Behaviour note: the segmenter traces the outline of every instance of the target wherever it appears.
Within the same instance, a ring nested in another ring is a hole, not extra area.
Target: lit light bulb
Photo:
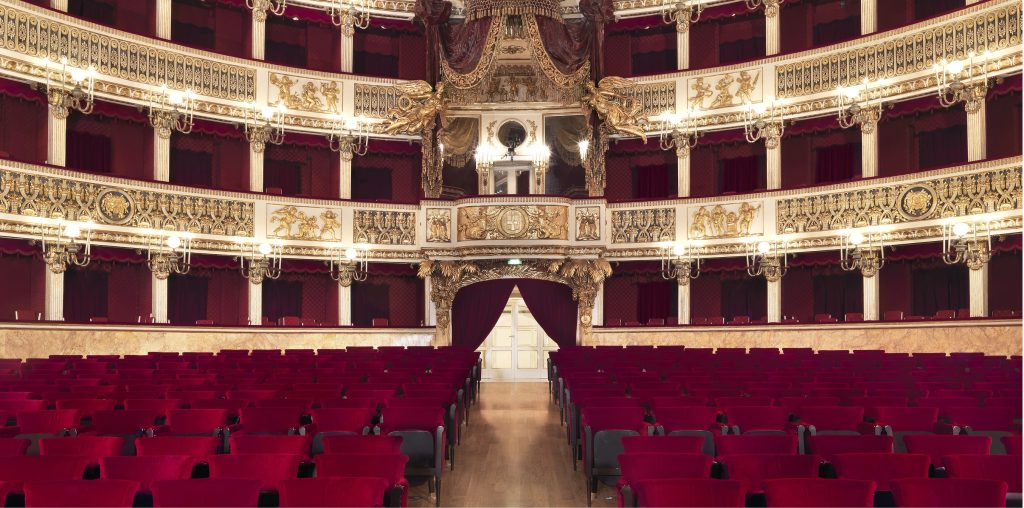
[[[275,109],[268,107],[264,107],[266,108],[263,108],[261,113],[264,119],[268,120],[272,119],[275,113]]]
[[[172,249],[176,249],[180,247],[182,243],[181,238],[177,236],[168,237],[166,242],[168,247]]]
[[[578,145],[580,153],[583,158],[586,158],[589,148],[589,144],[590,144],[588,140],[583,140],[578,143]]]
[[[855,231],[849,234],[849,243],[855,246],[861,245],[864,242],[865,238],[863,234],[857,231]]]
[[[758,115],[764,115],[766,111],[766,108],[764,104],[758,104],[753,107],[754,112]]]
[[[767,254],[770,250],[771,247],[769,243],[765,241],[762,241],[757,244],[757,251],[762,254]]]
[[[180,105],[184,100],[184,96],[179,92],[174,92],[169,93],[168,98],[168,103],[175,105]]]
[[[852,87],[844,90],[843,93],[848,99],[853,100],[859,97],[860,93],[858,89]]]
[[[78,238],[81,234],[81,230],[79,226],[75,224],[69,224],[65,229],[65,235],[69,238],[73,238],[71,239]]]
[[[86,76],[86,71],[80,69],[72,68],[70,71],[70,75],[73,81],[77,82],[81,82],[85,80]]]
[[[265,256],[270,254],[272,250],[271,244],[267,243],[261,243],[258,248],[259,253]]]
[[[970,229],[967,223],[961,222],[957,222],[959,223],[954,224],[952,230],[954,235],[958,237],[963,237],[968,234]]]
[[[352,261],[356,259],[357,255],[357,250],[353,247],[349,247],[349,248],[345,250],[345,255],[348,260]]]
[[[963,71],[964,67],[964,62],[955,60],[946,65],[946,70],[950,73],[954,75],[958,74]]]
[[[673,254],[676,256],[680,256],[684,255],[686,251],[686,246],[681,243],[677,243],[673,245]]]

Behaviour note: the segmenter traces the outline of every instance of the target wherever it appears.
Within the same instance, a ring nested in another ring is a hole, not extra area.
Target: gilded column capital
[[[63,120],[68,118],[70,114],[70,107],[68,106],[69,98],[69,93],[64,90],[56,88],[52,88],[47,91],[47,98],[49,113],[55,118]]]
[[[766,122],[762,130],[766,149],[777,149],[780,145],[781,137],[784,132],[784,125],[783,121],[779,121],[775,122]]]
[[[250,128],[249,133],[250,148],[253,153],[264,153],[267,145],[271,139],[271,127],[258,125]]]
[[[151,124],[159,138],[164,139],[169,139],[177,122],[177,116],[174,112],[157,110],[151,112],[150,116]]]

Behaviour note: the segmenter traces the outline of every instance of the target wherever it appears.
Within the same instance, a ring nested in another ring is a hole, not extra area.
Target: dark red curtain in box
[[[896,103],[884,112],[878,125],[879,133],[879,176],[894,176],[966,162],[966,114],[963,108],[942,108],[934,98],[929,96]]]
[[[226,190],[249,191],[249,147],[241,132],[228,125],[197,120],[192,133],[187,135],[173,134],[171,140],[170,167],[170,181],[186,185],[205,186]]]
[[[652,166],[641,166],[634,168],[633,175],[633,194],[635,198],[640,199],[669,197],[675,193],[670,193],[673,182],[669,182],[669,168],[663,165],[656,165]]]
[[[1011,157],[1022,154],[1022,106],[1021,75],[1016,75],[1005,78],[1002,84],[996,86],[989,92],[986,115],[987,158]]]
[[[372,140],[366,155],[355,158],[352,163],[353,168],[352,197],[357,200],[378,201],[387,201],[399,203],[417,203],[420,196],[421,176],[421,145],[398,141]],[[475,183],[475,172],[468,170],[473,176]]]
[[[94,317],[108,318],[108,297],[109,271],[90,266],[86,268],[71,268],[64,272],[64,320],[73,323],[85,323]]]
[[[0,119],[4,119],[0,124],[0,158],[10,159],[39,164],[45,163],[47,154],[47,125],[45,95],[39,91],[33,90],[27,85],[9,80],[0,80]]]
[[[955,125],[951,126],[922,132],[917,135],[918,159],[918,167],[922,170],[948,166],[967,162],[967,130],[966,125]]]
[[[101,134],[92,134],[82,132],[68,137],[66,148],[66,164],[68,168],[96,173],[108,173],[112,172],[113,151],[111,138]]]
[[[673,152],[660,150],[656,142],[642,143],[638,140],[624,140],[611,145],[606,159],[607,177],[605,196],[609,201],[622,201],[640,198],[638,192],[649,192],[655,181],[664,181],[668,185],[658,192],[665,192],[661,196],[677,195],[676,180],[677,161]],[[654,168],[661,168],[662,175],[655,175],[659,170]],[[582,176],[583,172],[576,168],[577,173]],[[645,173],[649,176],[640,176]],[[648,178],[655,180],[644,180]]]
[[[339,157],[328,148],[322,136],[317,136],[289,133],[287,142],[282,145],[268,145],[264,157],[264,189],[278,188],[284,190],[282,194],[321,198],[338,198]]]
[[[118,176],[140,179],[152,179],[153,158],[152,154],[153,140],[152,129],[145,114],[132,107],[106,102],[96,101],[93,114],[87,115],[73,114],[68,119],[66,163],[70,169],[78,169],[79,164],[90,171],[107,173]]]
[[[647,282],[637,283],[637,289],[636,314],[639,322],[646,324],[652,319],[666,319],[677,316],[677,283],[673,280],[656,280]]]
[[[413,327],[422,326],[424,322],[424,294],[423,281],[417,277],[415,268],[405,264],[371,263],[368,268],[369,275],[366,281],[354,284],[352,288],[351,305],[352,321],[355,326],[371,326],[373,319],[379,318],[388,319],[390,327]]]
[[[155,4],[151,2],[141,2],[137,0],[69,0],[67,12],[72,15],[89,21],[121,30],[146,36],[153,36],[155,32]]]
[[[189,46],[235,57],[249,57],[251,42],[251,11],[245,7],[244,2],[212,2],[205,0],[174,0],[174,6],[172,10],[172,41]]]
[[[719,161],[718,193],[743,193],[766,187],[766,159],[762,156],[748,156],[735,158],[723,159]]]
[[[1015,249],[995,252],[989,264],[988,285],[989,305],[990,311],[1009,310],[1020,312],[1022,308],[1022,256],[1020,248],[1020,235],[1014,235],[1013,239],[1017,245]]]
[[[936,16],[965,7],[965,0],[914,0],[913,5],[914,17],[914,21],[918,21]]]
[[[848,272],[842,272],[827,268],[825,269],[817,269],[813,279],[813,292],[814,314],[829,314],[840,320],[848,313],[863,313],[863,277],[858,271]]]
[[[303,282],[297,280],[267,279],[262,283],[262,301],[263,317],[267,317],[272,323],[285,316],[302,317],[303,305]]]
[[[494,327],[501,315],[516,284],[516,279],[499,279],[474,284],[461,288],[456,295],[452,307],[452,342],[454,346],[474,350],[480,346]]]
[[[745,272],[725,272],[721,281],[721,307],[722,315],[727,322],[737,316],[749,316],[751,320],[758,320],[767,315],[767,295],[766,282],[763,277],[750,278]]]
[[[531,314],[549,337],[561,347],[570,347],[576,345],[576,328],[578,312],[578,304],[573,299],[572,290],[569,286],[555,282],[533,279],[516,279],[515,284],[518,288]]]
[[[331,24],[304,19],[295,19],[285,16],[273,16],[267,19],[266,34],[266,60],[273,63],[322,71],[336,71],[340,69],[340,49],[338,29]]]
[[[662,277],[659,264],[654,262],[620,262],[613,267],[614,273],[604,282],[604,319],[607,326],[616,326],[631,322],[647,323],[649,319],[656,318],[668,319],[677,315],[677,289],[674,281],[667,281]]]
[[[359,30],[355,33],[353,70],[354,74],[403,79],[426,79],[426,71],[424,55],[426,51],[426,41],[422,29],[418,26],[409,22],[375,19],[371,26],[365,30]]]
[[[194,325],[198,320],[207,320],[207,314],[210,278],[190,274],[182,275],[172,274],[168,279],[168,306],[167,310],[168,320],[171,324],[182,325]]]
[[[148,317],[151,313],[151,273],[145,264],[145,256],[126,249],[94,247],[92,260],[87,267],[70,267],[65,273],[64,303],[65,319],[72,322],[86,322],[93,317],[105,317],[110,323],[137,323],[140,317]]]
[[[604,61],[606,72],[611,75],[626,76],[633,76],[662,73],[675,71],[677,63],[675,26],[664,24],[660,15],[640,18],[632,18],[613,23],[606,28],[605,49]]]
[[[170,167],[169,182],[181,185],[192,186],[213,187],[213,155],[208,152],[172,149],[170,153]]]
[[[913,291],[913,298],[911,310],[912,315],[927,316],[933,316],[938,310],[953,310],[969,308],[968,269],[963,265],[947,265],[943,264],[930,267],[921,267],[915,266],[911,271],[911,283]]]
[[[351,295],[352,302],[351,306],[352,322],[354,326],[369,327],[374,319],[390,317],[390,285],[382,283],[376,280],[359,283],[352,286]]]
[[[780,36],[780,53],[789,53],[804,50],[858,37],[860,33],[860,0],[816,0],[808,1],[786,2],[782,4],[780,14],[780,24],[782,28]]]
[[[861,148],[859,144],[842,144],[816,148],[814,152],[815,168],[815,183],[827,183],[847,181],[860,174],[861,160]]]
[[[30,245],[26,240],[0,239],[0,280],[4,280],[7,289],[0,301],[0,320],[14,320],[16,311],[26,311],[36,314],[44,312],[45,303],[45,278],[47,269],[41,258],[39,247]]]

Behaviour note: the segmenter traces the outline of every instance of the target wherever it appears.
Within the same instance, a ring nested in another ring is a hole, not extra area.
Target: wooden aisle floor
[[[464,427],[461,446],[457,446],[454,471],[446,470],[442,479],[442,506],[493,506],[498,507],[569,506],[586,506],[585,481],[581,464],[574,473],[570,459],[565,427],[560,425],[558,407],[548,398],[547,383],[483,382],[480,403],[470,409],[469,428]],[[411,488],[409,506],[433,507],[435,502],[424,484]],[[592,503],[596,507],[616,507],[615,490],[602,484]]]

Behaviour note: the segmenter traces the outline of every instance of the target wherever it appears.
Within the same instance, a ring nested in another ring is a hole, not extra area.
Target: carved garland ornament
[[[458,241],[477,240],[568,240],[568,227],[567,220],[568,208],[564,206],[547,206],[530,205],[526,206],[479,206],[460,208],[458,212]]]

